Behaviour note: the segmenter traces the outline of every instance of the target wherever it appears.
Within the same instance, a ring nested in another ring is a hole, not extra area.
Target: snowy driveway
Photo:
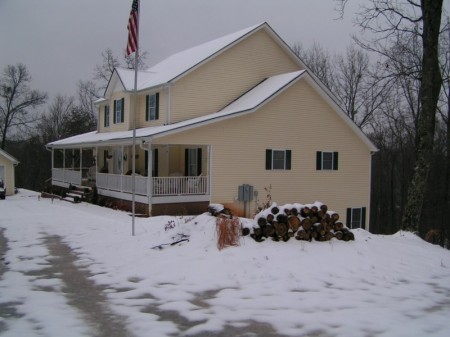
[[[136,218],[136,236],[131,236],[131,218],[125,213],[86,204],[74,204],[38,198],[34,193],[23,191],[17,195],[0,202],[0,253],[4,259],[0,264],[0,336],[150,336],[155,337],[188,336],[305,336],[340,337],[363,336],[384,337],[419,336],[448,337],[450,329],[450,252],[439,247],[430,245],[407,232],[389,236],[376,236],[364,231],[355,231],[356,242],[331,241],[327,243],[290,241],[257,243],[248,238],[243,238],[240,246],[217,251],[214,218],[204,215],[191,219],[175,217]],[[159,250],[152,247],[171,242],[180,234],[189,235],[189,241]]]

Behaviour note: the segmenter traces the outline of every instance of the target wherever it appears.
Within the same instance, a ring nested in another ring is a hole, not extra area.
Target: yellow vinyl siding
[[[206,63],[179,80],[172,86],[171,119],[172,123],[200,116],[218,111],[266,78],[278,74],[299,70],[299,66],[285,52],[265,31],[261,30]]]
[[[369,150],[350,128],[324,100],[315,91],[306,81],[301,80],[256,112],[239,117],[208,125],[158,140],[162,143],[212,144],[212,191],[211,202],[239,206],[235,200],[238,192],[238,186],[242,184],[250,184],[258,191],[260,201],[265,201],[264,187],[272,186],[272,200],[280,204],[297,202],[308,203],[318,200],[327,203],[330,209],[337,211],[344,219],[346,207],[368,206],[370,170]],[[292,149],[291,170],[265,170],[265,149]],[[339,151],[339,171],[316,171],[316,151]],[[256,208],[253,201],[251,207]]]
[[[129,130],[131,125],[132,121],[129,117],[129,112],[133,110],[133,105],[130,101],[131,96],[127,93],[121,92],[117,92],[112,95],[108,101],[108,103],[105,102],[104,104],[100,105],[99,122],[99,129],[98,127],[99,132],[109,132],[122,131]],[[114,123],[114,113],[115,115],[114,106],[114,100],[118,100],[124,97],[124,119],[123,123]],[[110,109],[110,120],[109,127],[104,128],[104,106],[109,103]]]

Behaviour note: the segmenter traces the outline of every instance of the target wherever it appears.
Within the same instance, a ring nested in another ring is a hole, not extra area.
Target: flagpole
[[[137,107],[137,86],[138,70],[139,48],[139,27],[140,5],[140,1],[138,0],[137,21],[137,32],[136,37],[137,41],[134,62],[134,79],[133,102],[133,125],[132,158],[132,236],[136,235],[135,234],[135,186],[136,180],[135,181],[136,158],[136,141]]]

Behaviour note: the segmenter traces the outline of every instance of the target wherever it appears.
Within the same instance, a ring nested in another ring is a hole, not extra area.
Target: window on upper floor
[[[124,98],[116,100],[115,100],[114,101],[114,111],[113,120],[114,124],[124,123]]]
[[[156,94],[147,95],[146,98],[146,116],[145,121],[158,120],[159,118],[159,93],[154,93]]]
[[[110,116],[109,105],[105,105],[104,110],[104,127],[109,127],[110,121]]]
[[[338,152],[329,152],[317,151],[316,162],[316,169],[319,170],[338,170]]]
[[[266,170],[290,170],[291,168],[291,150],[282,150],[266,149]]]

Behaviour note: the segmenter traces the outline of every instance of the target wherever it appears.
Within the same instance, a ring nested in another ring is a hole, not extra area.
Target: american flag
[[[139,13],[138,14],[139,8],[139,0],[133,0],[128,23],[128,41],[126,51],[127,55],[129,55],[136,51],[138,48],[138,27],[139,27],[138,23]]]

